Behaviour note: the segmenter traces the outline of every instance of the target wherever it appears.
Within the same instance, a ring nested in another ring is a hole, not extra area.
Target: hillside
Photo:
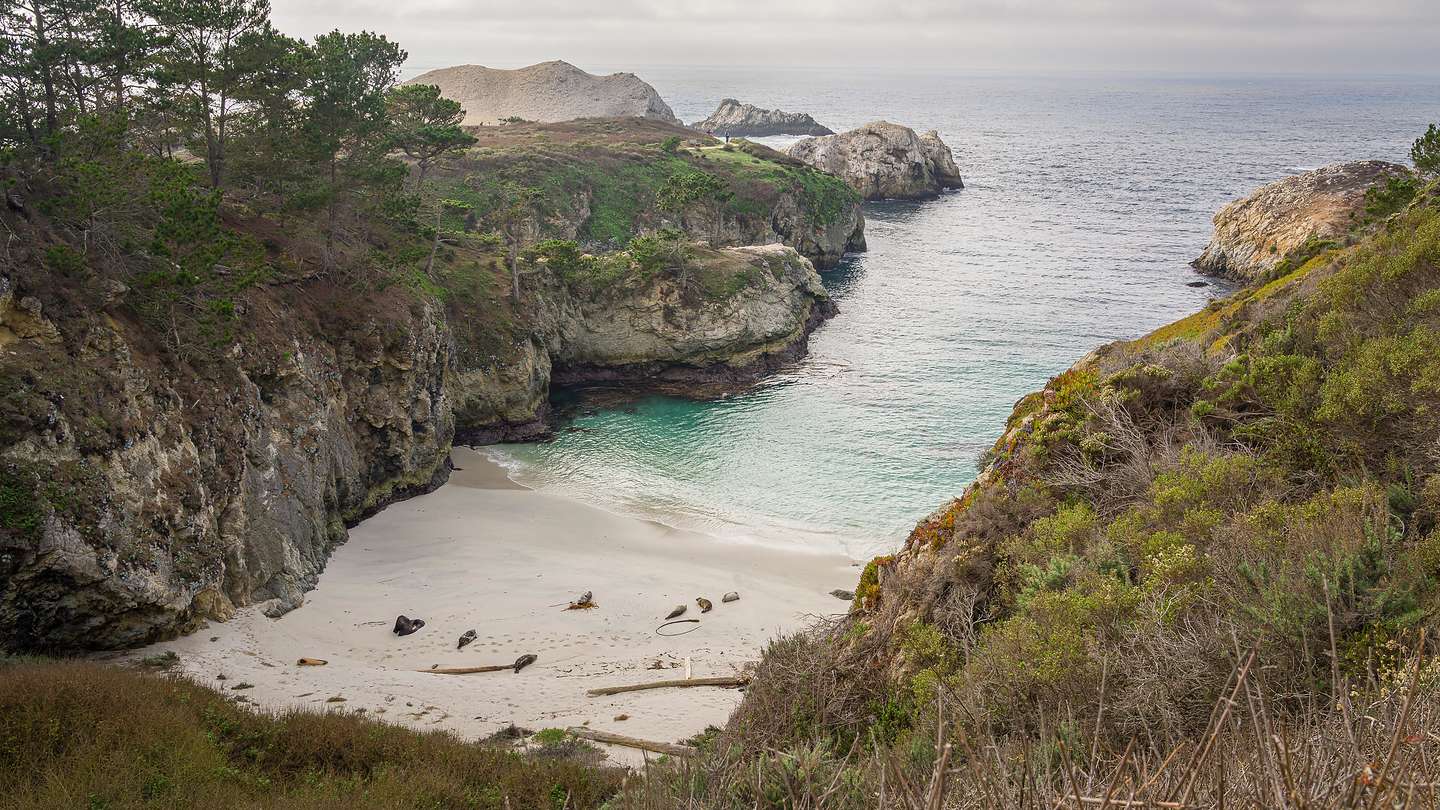
[[[632,236],[672,226],[713,245],[743,245],[779,242],[795,248],[822,270],[833,267],[847,251],[864,250],[864,221],[859,198],[839,179],[809,168],[765,146],[742,141],[726,145],[692,130],[644,119],[597,119],[554,124],[519,124],[473,130],[477,145],[436,178],[446,196],[481,206],[491,205],[509,188],[535,189],[540,236],[576,240],[589,251],[622,248]]]
[[[704,766],[730,790],[709,794],[707,807],[749,807],[754,774],[778,749],[854,787],[833,795],[825,806],[869,807],[885,778],[910,780],[918,807],[943,751],[982,771],[950,797],[964,806],[1049,806],[1043,799],[1080,790],[1097,801],[1130,760],[1140,771],[1128,790],[1149,778],[1152,799],[1194,794],[1200,806],[1213,806],[1223,789],[1231,803],[1275,804],[1272,789],[1293,792],[1295,807],[1357,806],[1427,776],[1420,759],[1436,754],[1428,737],[1410,736],[1400,707],[1432,718],[1438,707],[1431,658],[1416,654],[1436,617],[1440,538],[1440,309],[1440,188],[1433,184],[1400,213],[1358,225],[1348,247],[1312,244],[1263,280],[1140,340],[1104,346],[1020,401],[973,486],[918,525],[899,552],[866,565],[848,618],[772,645],[752,688]],[[1339,780],[1307,778],[1288,788],[1263,727],[1281,729],[1275,749]],[[999,769],[976,762],[970,751],[994,747],[1008,759]],[[766,790],[816,797],[776,773]],[[1391,771],[1378,782],[1352,781],[1378,762]],[[1227,788],[1214,777],[1218,758],[1236,769]],[[1071,773],[1056,764],[1056,744],[1075,754]],[[1177,754],[1190,761],[1166,776],[1159,764]]]
[[[514,119],[535,122],[556,122],[582,118],[611,117],[641,117],[679,125],[679,120],[653,87],[632,73],[618,73],[602,76],[590,74],[564,61],[556,60],[512,70],[491,68],[478,65],[461,65],[429,71],[411,80],[410,84],[439,86],[444,96],[460,102],[465,111],[463,123],[467,125],[492,125]]]

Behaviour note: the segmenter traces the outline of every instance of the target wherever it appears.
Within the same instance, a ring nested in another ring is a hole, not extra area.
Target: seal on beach
[[[417,631],[425,625],[424,619],[411,619],[403,615],[397,616],[392,632],[398,636],[405,636],[413,633]]]
[[[668,620],[673,619],[682,615],[686,612],[687,608],[686,604],[679,604],[665,617]]]
[[[526,654],[519,657],[515,662],[513,666],[514,672],[517,673],[537,660],[537,656],[533,654]]]
[[[707,599],[703,597],[697,597],[696,602],[699,607],[700,607],[702,614],[708,612],[713,608],[713,604]]]
[[[727,603],[740,600],[740,597],[738,593],[733,591],[725,594],[722,598],[722,602]]]
[[[841,589],[835,589],[830,592],[830,595],[842,600],[849,601],[853,601],[855,597],[855,592]]]
[[[470,629],[459,637],[457,645],[457,649],[460,649],[476,640],[477,634],[474,629]]]

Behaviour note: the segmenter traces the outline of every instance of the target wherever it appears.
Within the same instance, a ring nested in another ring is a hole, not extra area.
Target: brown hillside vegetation
[[[565,756],[530,755],[463,741],[443,732],[419,733],[341,711],[258,713],[217,692],[182,679],[78,662],[0,662],[0,806],[19,808],[350,808],[592,808],[601,806],[622,785],[623,771],[583,764]]]

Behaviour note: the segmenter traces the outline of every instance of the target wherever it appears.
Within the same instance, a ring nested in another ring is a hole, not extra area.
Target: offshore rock
[[[791,146],[787,154],[816,168],[841,177],[867,200],[890,199],[925,199],[937,197],[946,189],[963,188],[963,181],[950,149],[934,131],[918,136],[913,129],[884,121],[878,121],[841,134],[805,139]]]
[[[743,104],[736,99],[729,98],[722,100],[714,113],[694,125],[695,129],[720,136],[758,137],[778,135],[794,135],[817,136],[834,135],[833,130],[821,125],[811,115],[800,113],[789,113],[779,110],[763,109],[747,103]]]

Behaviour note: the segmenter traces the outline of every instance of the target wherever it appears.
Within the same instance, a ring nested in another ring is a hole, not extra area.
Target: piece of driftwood
[[[327,660],[315,658],[303,657],[297,660],[296,664],[299,666],[323,666],[329,663]]]
[[[663,688],[683,688],[707,686],[722,687],[738,687],[748,685],[752,679],[749,675],[698,678],[658,681],[648,683],[591,689],[586,693],[592,696],[603,696],[635,691]]]
[[[680,757],[689,757],[695,755],[696,751],[694,747],[677,744],[645,740],[617,734],[580,727],[572,727],[567,730],[573,736],[595,742],[617,745]]]
[[[512,665],[488,665],[486,666],[458,667],[442,668],[438,667],[426,670],[418,670],[418,672],[433,674],[447,674],[452,675],[502,671],[512,669]]]

